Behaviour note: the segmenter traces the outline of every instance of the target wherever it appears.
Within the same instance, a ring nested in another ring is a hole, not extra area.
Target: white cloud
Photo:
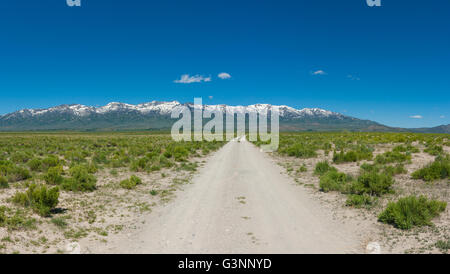
[[[211,101],[213,98],[213,96],[208,96],[208,97]]]
[[[321,70],[318,70],[311,73],[314,75],[326,75],[327,73],[325,71]]]
[[[440,118],[445,118],[445,115],[441,115]]]
[[[421,119],[424,117],[420,115],[412,115],[414,116],[410,116],[410,118],[415,119]]]
[[[189,74],[183,74],[180,79],[173,82],[177,83],[188,84],[192,83],[209,82],[211,81],[211,77],[206,77],[199,75],[190,76]]]
[[[228,73],[224,72],[220,73],[219,72],[218,77],[221,79],[230,79],[231,77],[232,76]]]
[[[348,79],[358,81],[361,79],[359,77],[352,75],[348,75],[347,78],[350,78]]]

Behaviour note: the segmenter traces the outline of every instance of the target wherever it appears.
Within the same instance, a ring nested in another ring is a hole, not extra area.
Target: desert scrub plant
[[[400,174],[406,174],[407,172],[407,170],[405,169],[403,164],[395,164],[397,165],[393,166],[388,165],[384,167],[384,172],[392,176]]]
[[[112,168],[109,173],[111,174],[109,175],[116,176],[118,175],[118,171],[114,168]]]
[[[438,240],[435,244],[436,247],[443,252],[447,253],[450,248],[450,240]]]
[[[0,227],[1,227],[6,223],[7,219],[6,212],[7,208],[4,206],[0,206]]]
[[[27,164],[31,171],[40,171],[41,169],[42,163],[40,159],[35,157],[36,158],[33,158],[27,162]]]
[[[325,160],[325,161],[318,162],[315,167],[314,174],[319,176],[323,175],[329,171],[336,171],[338,170],[334,167],[329,165],[328,161]]]
[[[18,166],[8,161],[0,161],[0,176],[2,176],[6,177],[9,182],[15,182],[24,180],[28,179],[32,177],[28,169]]]
[[[439,155],[443,153],[443,147],[439,145],[430,145],[423,151],[431,155],[435,156]]]
[[[374,206],[376,203],[378,199],[375,197],[371,196],[367,194],[357,195],[359,194],[349,194],[346,201],[346,206],[349,206],[357,208],[363,208],[363,207],[368,209]]]
[[[376,164],[371,164],[365,163],[361,165],[360,168],[362,172],[378,172],[383,168],[382,165]]]
[[[180,162],[186,161],[187,158],[189,154],[189,152],[185,147],[181,146],[176,146],[173,150],[173,156],[175,160],[175,161]]]
[[[62,183],[64,179],[62,176],[63,170],[62,166],[57,166],[55,167],[50,167],[44,177],[45,182],[52,185],[58,185]]]
[[[9,188],[9,184],[7,179],[4,177],[0,175],[0,189]]]
[[[26,152],[20,151],[11,155],[11,161],[17,164],[22,164],[27,163],[32,156],[29,152]]]
[[[320,182],[319,184],[320,188],[323,192],[336,191],[346,192],[347,184],[351,181],[351,177],[347,175],[344,173],[338,172],[335,170],[331,170],[326,173],[320,177]]]
[[[28,169],[26,169],[22,167],[16,166],[10,172],[8,176],[10,180],[10,181],[15,182],[24,180],[28,179],[32,177]]]
[[[317,156],[317,154],[314,147],[301,143],[296,143],[292,145],[284,148],[279,149],[279,153],[282,154],[299,158],[313,158]]]
[[[305,164],[302,164],[297,170],[298,173],[302,173],[307,172],[307,168]]]
[[[23,211],[18,209],[14,213],[13,210],[4,206],[0,206],[0,227],[5,227],[9,230],[28,230],[35,229],[36,227],[36,220],[33,218],[27,217]]]
[[[136,188],[136,186],[142,183],[142,180],[138,177],[134,175],[133,175],[128,179],[124,180],[120,182],[120,186],[125,189],[132,189]]]
[[[412,153],[417,153],[421,151],[416,147],[413,146],[409,144],[407,145],[399,145],[395,147],[394,147],[392,151],[395,152]]]
[[[64,217],[55,217],[51,219],[51,223],[58,227],[62,229],[66,228],[68,224],[66,220],[68,218]]]
[[[159,192],[157,190],[153,189],[150,191],[150,193],[152,196],[156,196]]]
[[[375,163],[379,164],[396,163],[410,162],[411,160],[411,155],[407,153],[406,154],[396,151],[389,151],[382,154],[376,156],[375,161]]]
[[[184,163],[181,163],[177,169],[178,170],[182,170],[189,171],[193,172],[197,170],[198,166],[198,163],[196,162],[188,163],[182,162]]]
[[[450,160],[448,154],[446,157],[440,156],[436,157],[435,161],[418,170],[414,171],[411,175],[413,179],[422,179],[426,181],[434,181],[436,180],[448,178],[450,175]]]
[[[59,193],[59,189],[60,188],[56,187],[49,189],[44,185],[38,185],[34,183],[31,184],[26,192],[17,192],[13,198],[13,202],[19,205],[26,207],[31,207],[34,211],[40,215],[45,217],[50,215],[50,211],[58,204]]]
[[[424,196],[417,197],[415,196],[409,196],[398,200],[397,202],[392,202],[388,203],[387,207],[378,217],[379,221],[392,225],[400,229],[404,229],[405,230],[410,229],[415,226],[424,226],[432,225],[432,219],[437,216],[446,209],[447,203],[445,202],[434,200],[429,200]]]
[[[376,172],[374,173],[382,172],[392,176],[399,174],[403,174],[407,173],[407,171],[404,167],[404,165],[399,163],[393,166],[389,165],[375,164],[371,164],[365,163],[360,166],[361,171],[364,172]]]
[[[351,185],[350,190],[352,194],[360,194],[358,195],[367,194],[373,196],[380,196],[384,194],[392,192],[392,185],[394,184],[394,180],[391,175],[387,174],[372,172],[363,172]]]
[[[334,150],[333,157],[333,162],[338,164],[342,163],[351,162],[357,162],[363,160],[371,160],[373,156],[372,151],[371,149],[365,146],[358,146],[355,150],[351,150],[345,153],[342,149],[339,154],[335,151]]]
[[[70,178],[65,178],[61,185],[64,190],[73,191],[94,191],[96,188],[96,184],[97,180],[94,175],[90,174],[86,166],[82,165],[78,165],[70,168],[69,173],[71,176]]]
[[[94,162],[90,162],[90,163],[86,165],[86,170],[87,168],[88,173],[93,174],[97,173],[98,171],[98,167]]]
[[[61,162],[57,156],[54,155],[50,155],[41,160],[41,165],[42,171],[46,171],[51,167],[55,167],[62,164],[61,163]]]

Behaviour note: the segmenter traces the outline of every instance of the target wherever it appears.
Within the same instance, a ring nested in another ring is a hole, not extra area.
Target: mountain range
[[[94,107],[77,104],[67,105],[62,105],[45,109],[25,109],[0,116],[0,131],[41,131],[60,130],[83,131],[110,131],[133,130],[168,130],[177,119],[171,119],[172,109],[182,106],[186,106],[192,111],[195,106],[191,103],[182,104],[176,101],[168,102],[151,101],[152,102],[135,105],[123,103],[113,102],[101,107]],[[359,119],[334,112],[317,108],[296,109],[285,105],[278,106],[280,115],[280,131],[336,131],[340,130],[357,131],[404,132],[450,133],[450,124],[431,128],[408,129],[391,127],[372,121]],[[240,113],[270,111],[273,106],[269,104],[257,104],[246,106],[210,105],[203,105],[204,110],[219,110],[223,112]]]

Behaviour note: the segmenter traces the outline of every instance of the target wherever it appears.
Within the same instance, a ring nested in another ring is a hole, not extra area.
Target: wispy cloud
[[[322,70],[319,70],[311,72],[312,75],[326,75],[328,74],[324,71]]]
[[[177,83],[188,84],[192,83],[209,82],[211,81],[211,77],[206,77],[199,75],[190,76],[189,74],[183,74],[180,79],[173,82]]]
[[[218,77],[221,79],[230,79],[231,77],[232,76],[228,73],[224,72],[220,73],[219,72]]]
[[[360,78],[354,75],[350,75],[352,74],[348,75],[347,78],[351,79],[349,80],[359,81],[360,79]]]
[[[415,119],[421,119],[424,117],[420,115],[412,115],[414,116],[410,116],[410,118]]]
[[[446,117],[445,115],[441,115],[440,118],[442,118],[442,119]]]
[[[208,97],[211,101],[213,98],[213,96],[208,96]]]

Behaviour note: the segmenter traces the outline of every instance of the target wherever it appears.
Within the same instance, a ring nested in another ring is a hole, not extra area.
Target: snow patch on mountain
[[[153,113],[163,115],[170,115],[176,107],[187,106],[193,110],[194,106],[191,102],[183,105],[177,101],[165,102],[154,101],[135,105],[117,102],[112,102],[104,106],[99,107],[95,107],[78,104],[68,105],[62,105],[45,109],[25,109],[12,113],[1,116],[2,119],[7,119],[15,117],[21,117],[38,116],[50,113],[66,113],[81,117],[88,116],[94,114],[105,114],[113,112],[127,112],[134,111],[143,114]],[[336,117],[340,118],[345,116],[341,114],[318,108],[311,108],[297,109],[284,105],[277,106],[281,117],[295,118],[312,117]],[[268,104],[252,104],[254,105],[242,106],[214,105],[203,105],[203,109],[211,112],[224,111],[228,114],[235,113],[264,113],[269,111],[275,106]]]

